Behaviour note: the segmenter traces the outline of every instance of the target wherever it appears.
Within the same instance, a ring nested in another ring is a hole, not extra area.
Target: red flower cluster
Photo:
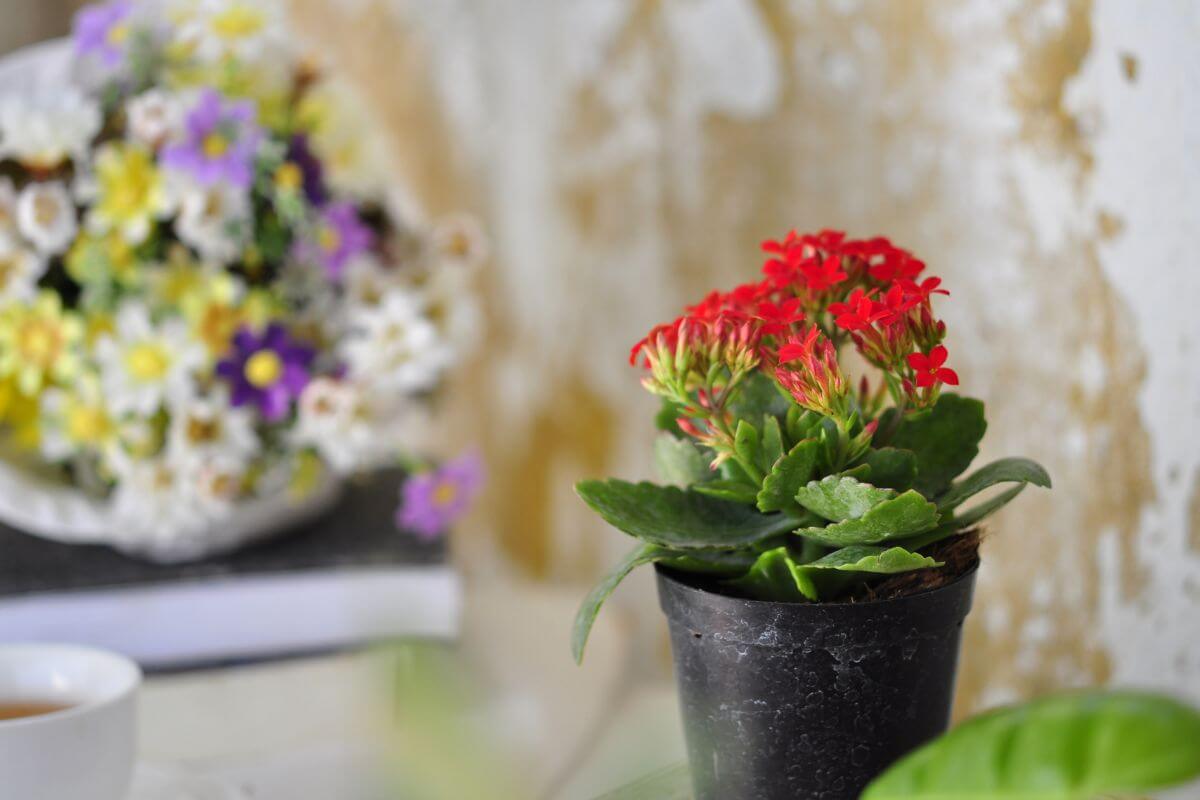
[[[882,237],[853,241],[840,231],[824,230],[814,234],[789,233],[782,241],[764,241],[763,279],[724,293],[713,291],[670,325],[658,326],[632,349],[631,363],[641,357],[660,383],[662,365],[669,352],[674,372],[688,371],[694,384],[721,383],[722,377],[712,372],[715,364],[730,372],[759,369],[770,375],[803,406],[834,415],[850,413],[850,395],[836,356],[840,347],[849,339],[866,360],[885,372],[897,405],[925,406],[934,401],[941,384],[957,385],[957,374],[946,366],[945,325],[932,314],[932,296],[948,294],[937,277],[922,277],[926,264]],[[720,399],[708,385],[706,399],[715,403]],[[719,413],[719,403],[708,412]]]

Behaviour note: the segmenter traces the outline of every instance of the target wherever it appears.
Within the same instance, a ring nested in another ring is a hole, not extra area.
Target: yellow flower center
[[[324,251],[329,252],[335,251],[340,247],[341,241],[341,237],[337,230],[329,226],[323,226],[318,235],[318,244]]]
[[[127,353],[125,357],[126,368],[133,377],[142,382],[150,382],[159,380],[165,376],[171,364],[170,356],[160,344],[149,342],[134,345]]]
[[[219,420],[189,417],[186,424],[186,435],[189,442],[196,444],[213,442],[220,438],[222,428]]]
[[[32,319],[26,322],[18,333],[17,342],[21,360],[28,364],[43,367],[53,364],[63,344],[63,336],[51,320]]]
[[[282,361],[274,351],[268,350],[260,350],[250,357],[245,364],[244,373],[248,381],[257,388],[265,388],[272,385],[278,381],[282,375],[284,366]]]
[[[446,506],[452,503],[457,498],[458,492],[457,486],[449,482],[443,482],[438,485],[433,494],[433,502],[439,506]]]
[[[295,163],[287,162],[280,166],[275,175],[275,182],[278,189],[285,192],[295,192],[301,187],[303,180],[303,175],[301,170]]]
[[[39,193],[34,199],[33,205],[35,221],[42,227],[49,227],[59,218],[62,210],[61,206],[51,197],[43,193]]]
[[[119,24],[111,27],[108,32],[106,39],[109,44],[115,46],[120,46],[127,40],[130,33],[130,27],[126,24]]]
[[[111,421],[102,408],[90,406],[76,405],[68,412],[65,425],[67,435],[72,441],[80,443],[100,443],[108,439],[113,429]]]
[[[249,5],[239,3],[214,16],[211,21],[211,29],[218,37],[230,40],[242,38],[254,35],[264,28],[266,20],[263,14]]]
[[[210,133],[204,138],[202,146],[204,155],[208,158],[218,158],[226,154],[229,149],[229,140],[224,136],[218,133]]]

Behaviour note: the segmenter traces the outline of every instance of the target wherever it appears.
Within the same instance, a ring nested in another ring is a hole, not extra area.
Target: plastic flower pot
[[[975,580],[975,568],[944,587],[894,599],[849,603],[795,603],[749,600],[712,591],[697,577],[658,568],[659,602],[667,617],[696,800],[751,798],[762,800],[855,800],[870,780],[903,755],[945,731],[949,723],[963,622],[970,608]]]

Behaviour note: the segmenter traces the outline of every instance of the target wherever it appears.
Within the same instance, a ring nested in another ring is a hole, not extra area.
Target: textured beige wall
[[[989,402],[991,428],[983,457],[1026,453],[1048,464],[1057,482],[1054,494],[1031,492],[992,525],[977,607],[970,623],[963,710],[1058,686],[1109,680],[1170,686],[1200,698],[1200,474],[1197,470],[1200,329],[1189,305],[1199,286],[1191,235],[1200,219],[1200,71],[1198,6],[1191,2],[770,0],[457,0],[328,6],[320,0],[298,0],[307,29],[320,32],[390,113],[411,179],[435,209],[465,204],[484,215],[494,236],[495,262],[485,281],[493,332],[453,411],[461,438],[483,440],[494,471],[493,487],[478,527],[534,575],[588,578],[627,543],[591,517],[571,495],[570,482],[585,475],[649,476],[649,402],[622,361],[631,340],[711,285],[731,285],[756,269],[756,242],[792,227],[843,226],[861,236],[884,231],[924,255],[952,288],[950,345],[967,390]],[[653,618],[649,581],[642,575],[622,597]]]
[[[757,269],[756,242],[794,227],[842,226],[856,234],[886,233],[921,253],[954,292],[945,309],[954,359],[966,391],[987,400],[991,425],[983,458],[1026,453],[1048,465],[1057,483],[1053,494],[1030,492],[993,524],[976,608],[969,624],[963,710],[1059,686],[1108,680],[1171,687],[1200,698],[1200,326],[1191,308],[1200,286],[1194,235],[1200,215],[1200,6],[1186,0],[608,0],[294,0],[300,26],[359,82],[384,111],[409,185],[432,212],[473,208],[491,228],[495,261],[482,279],[491,325],[489,340],[447,404],[454,441],[481,441],[494,471],[491,490],[469,541],[459,542],[469,567],[491,570],[514,564],[535,576],[580,581],[593,577],[627,542],[586,513],[569,488],[578,477],[611,474],[648,478],[652,403],[623,362],[629,342],[711,285],[731,285]],[[649,576],[641,574],[619,598],[654,625]]]

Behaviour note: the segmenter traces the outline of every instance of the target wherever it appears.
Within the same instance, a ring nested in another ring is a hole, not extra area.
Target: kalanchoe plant
[[[573,645],[578,660],[598,609],[622,578],[639,565],[657,562],[676,570],[709,575],[729,592],[764,600],[805,602],[836,601],[881,576],[940,567],[936,545],[967,530],[1013,499],[1029,483],[1048,488],[1051,480],[1042,466],[1023,458],[1002,458],[957,481],[974,459],[986,427],[982,402],[942,390],[960,381],[947,363],[946,326],[933,313],[933,297],[947,294],[939,278],[926,276],[924,263],[886,239],[851,240],[835,230],[766,242],[763,279],[723,293],[713,292],[673,322],[658,326],[632,348],[631,362],[645,368],[644,387],[662,399],[656,457],[665,485],[591,480],[577,484],[578,494],[609,523],[640,541],[638,546],[591,592],[578,614]],[[1002,482],[1012,486],[968,508],[965,501]],[[865,374],[850,377],[850,364],[866,364]]]

